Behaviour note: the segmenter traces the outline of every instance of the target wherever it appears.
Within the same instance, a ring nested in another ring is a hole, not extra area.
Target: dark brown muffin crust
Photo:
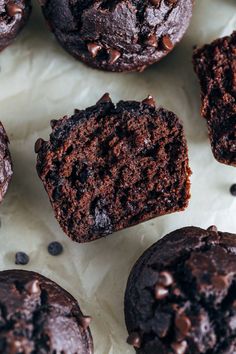
[[[19,270],[0,271],[0,352],[6,354],[52,354],[56,353],[71,354],[93,354],[93,344],[91,335],[88,328],[89,318],[83,315],[76,300],[68,293],[54,282],[36,273]]]
[[[125,298],[125,312],[126,322],[129,334],[128,342],[134,346],[139,354],[173,353],[178,354],[185,354],[189,353],[196,354],[202,353],[213,354],[235,354],[236,348],[236,235],[217,231],[216,227],[211,227],[207,230],[194,227],[188,227],[173,232],[156,243],[143,254],[134,266],[128,281]]]
[[[15,38],[21,30],[25,25],[29,17],[31,10],[31,0],[0,0],[0,51],[9,45]]]
[[[212,44],[204,46],[195,50],[193,57],[194,68],[200,80],[202,103],[201,114],[207,121],[210,139],[214,156],[219,162],[231,165],[236,166],[236,31],[230,36],[215,40]]]
[[[13,174],[11,157],[8,146],[9,142],[9,141],[4,128],[1,122],[0,123],[0,203],[1,203],[6,193]]]
[[[107,93],[96,105],[81,111],[76,111],[72,118],[65,117],[58,121],[52,121],[52,131],[49,142],[44,142],[41,138],[36,142],[37,162],[37,170],[51,201],[56,217],[66,234],[75,241],[82,242],[88,242],[116,231],[164,214],[182,210],[187,206],[189,198],[189,174],[187,147],[182,126],[175,114],[162,108],[156,108],[153,99],[150,97],[142,102],[128,101],[121,101],[115,107]]]
[[[43,12],[48,23],[59,42],[70,54],[91,66],[100,69],[112,71],[141,71],[147,66],[159,60],[171,51],[176,44],[180,41],[188,27],[192,13],[192,0],[114,0],[110,1],[106,0],[77,0],[73,1],[69,0],[40,0]]]

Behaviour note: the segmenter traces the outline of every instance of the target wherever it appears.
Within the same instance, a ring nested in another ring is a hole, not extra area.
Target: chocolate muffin
[[[25,25],[29,17],[31,10],[31,0],[0,0],[0,51],[9,45],[15,38],[21,30]]]
[[[38,154],[37,161],[37,171],[49,196],[56,217],[65,233],[75,241],[80,242],[88,242],[122,229],[139,223],[160,215],[186,209],[190,195],[189,190],[190,186],[187,147],[182,125],[175,114],[162,108],[156,108],[152,96],[142,102],[128,101],[121,101],[115,106],[107,93],[101,100],[94,106],[82,111],[76,111],[72,118],[65,117],[57,121],[52,121],[52,131],[49,142],[44,142],[41,138],[36,142],[35,150]]]
[[[55,353],[72,354],[93,354],[93,343],[89,328],[90,317],[83,315],[76,300],[68,293],[54,282],[36,273],[19,270],[0,271],[0,300],[1,304],[0,319],[0,352],[6,354],[51,354]]]
[[[214,156],[219,162],[231,165],[236,166],[236,31],[230,36],[218,39],[209,45],[204,46],[195,50],[193,57],[194,68],[200,80],[202,101],[201,114],[207,121],[210,139]]]
[[[143,71],[147,66],[156,62],[171,51],[174,47],[181,39],[189,25],[192,14],[193,0],[115,0],[111,1],[105,0],[76,0],[72,2],[68,0],[40,0],[43,13],[52,31],[63,48],[75,57],[89,65],[96,68],[112,71]]]
[[[134,346],[138,354],[170,353],[179,354],[191,353],[232,354],[236,352],[236,235],[217,231],[216,227],[211,227],[207,230],[194,227],[186,227],[171,233],[156,243],[145,252],[136,263],[129,277],[125,297],[125,317],[129,334],[128,343]]]
[[[11,157],[8,146],[9,142],[7,135],[3,126],[1,122],[0,123],[0,203],[1,203],[6,193],[13,174]]]

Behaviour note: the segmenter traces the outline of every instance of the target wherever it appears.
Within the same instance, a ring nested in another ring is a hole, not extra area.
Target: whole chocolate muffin
[[[6,354],[51,354],[55,353],[72,354],[93,354],[93,344],[91,335],[88,326],[91,319],[83,315],[76,300],[68,293],[54,282],[36,273],[19,270],[0,271],[0,300],[1,304],[0,319],[0,352]]]
[[[176,44],[180,41],[189,25],[192,14],[192,10],[193,4],[192,0],[78,0],[72,1],[68,0],[40,0],[44,16],[60,44],[72,55],[89,65],[96,68],[112,71],[141,71],[146,67],[156,62],[171,51]]]
[[[207,230],[194,227],[187,227],[171,233],[156,243],[143,254],[137,262],[132,271],[128,281],[125,298],[125,312],[126,322],[129,334],[128,343],[134,346],[139,354],[173,353],[178,354],[192,353],[231,354],[236,353],[236,235],[217,231],[216,227],[211,227]]]
[[[200,80],[202,104],[201,111],[202,116],[207,120],[209,135],[214,156],[219,162],[231,165],[236,166],[236,31],[229,36],[215,40],[214,42],[208,45],[195,49],[193,57],[194,68]]]
[[[29,17],[31,10],[31,0],[0,0],[0,51],[9,45],[15,38],[21,30],[25,25]]]
[[[0,123],[0,203],[1,203],[6,193],[13,174],[11,157],[8,146],[9,142],[7,135],[3,126],[1,122]]]
[[[128,101],[121,101],[115,106],[107,93],[95,106],[76,112],[71,118],[65,117],[57,121],[52,121],[52,132],[48,143],[40,139],[36,142],[35,150],[38,154],[37,161],[37,171],[49,196],[56,217],[65,233],[77,242],[88,242],[122,229],[139,223],[160,215],[182,210],[187,206],[190,195],[189,190],[190,186],[187,147],[182,125],[175,114],[162,108],[156,108],[154,100],[150,97],[142,102]]]

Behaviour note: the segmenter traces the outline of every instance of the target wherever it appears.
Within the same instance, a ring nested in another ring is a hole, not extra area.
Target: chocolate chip
[[[187,342],[185,341],[181,341],[183,342],[175,342],[171,344],[171,346],[175,354],[185,354],[185,353],[187,349]]]
[[[111,99],[109,93],[105,93],[97,102],[97,104],[102,103],[107,103],[111,102]]]
[[[160,5],[161,1],[162,0],[149,0],[152,5],[156,7],[158,7]]]
[[[109,64],[111,65],[113,64],[120,58],[121,54],[118,50],[112,49],[111,49],[108,51],[109,55]]]
[[[162,45],[164,49],[169,51],[173,49],[174,46],[171,40],[170,36],[166,35],[162,37]]]
[[[57,125],[57,121],[58,120],[54,119],[50,121],[50,125],[52,129]]]
[[[31,281],[25,285],[25,290],[30,294],[40,294],[41,290],[39,286],[39,281],[36,279]]]
[[[236,184],[233,184],[230,188],[230,193],[234,196],[236,196]]]
[[[155,297],[157,300],[161,300],[167,297],[168,293],[169,293],[167,289],[165,287],[161,286],[158,283],[155,287]]]
[[[15,264],[18,265],[25,265],[29,263],[29,257],[26,253],[22,252],[17,252],[15,255]]]
[[[151,95],[150,94],[147,98],[142,101],[142,105],[143,104],[147,105],[151,107],[155,107],[156,105],[155,101]]]
[[[213,286],[218,289],[221,290],[225,289],[228,285],[228,280],[227,276],[219,275],[214,275],[213,277],[212,275],[211,281]]]
[[[174,281],[172,276],[171,273],[167,272],[168,271],[164,271],[159,274],[159,276],[158,283],[164,286],[165,287],[170,287],[173,283]]]
[[[48,251],[52,256],[56,256],[60,255],[63,251],[63,247],[61,243],[56,241],[52,242],[48,245]]]
[[[191,322],[189,318],[187,316],[183,315],[177,315],[175,319],[175,325],[179,332],[185,336],[189,333],[189,331],[191,328]]]
[[[141,346],[141,339],[140,335],[136,332],[134,332],[130,334],[127,339],[127,343],[131,345],[135,348],[140,348]]]
[[[96,57],[98,53],[102,48],[99,44],[95,43],[89,43],[87,46],[88,50],[94,59]]]
[[[80,110],[78,109],[74,109],[74,114],[76,114],[80,113]]]
[[[8,3],[6,7],[7,11],[7,13],[10,17],[14,17],[15,15],[20,14],[23,12],[23,9],[16,4],[11,2],[9,3]]]
[[[164,1],[168,4],[166,5],[172,6],[177,4],[178,0],[166,0]]]
[[[158,44],[157,39],[155,34],[150,34],[146,40],[145,43],[149,46],[153,47],[157,47]]]
[[[209,227],[208,226],[207,230],[213,232],[218,232],[218,230],[216,226],[214,225],[213,225]]]
[[[90,316],[81,316],[79,319],[79,325],[85,330],[89,327],[92,319]]]
[[[37,140],[35,144],[35,153],[38,153],[42,147],[45,142],[42,138],[41,138],[37,139]]]

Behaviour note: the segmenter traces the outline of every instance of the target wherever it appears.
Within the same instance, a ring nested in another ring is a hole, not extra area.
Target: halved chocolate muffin
[[[57,219],[67,235],[77,242],[88,242],[117,231],[161,215],[186,209],[190,195],[190,189],[187,147],[182,125],[175,114],[163,108],[156,108],[153,98],[149,97],[142,102],[128,101],[120,101],[117,105],[113,104],[107,93],[96,105],[81,111],[77,110],[71,118],[65,117],[57,121],[52,121],[52,132],[48,143],[40,139],[36,142],[35,150],[38,154],[37,161],[37,171],[48,194]]]

